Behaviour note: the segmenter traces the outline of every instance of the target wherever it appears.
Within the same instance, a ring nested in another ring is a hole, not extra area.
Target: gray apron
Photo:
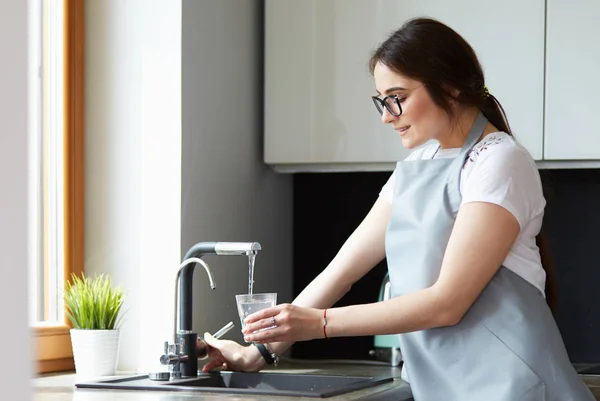
[[[400,346],[404,361],[405,373],[416,401],[594,401],[594,397],[571,365],[558,329],[544,298],[538,289],[516,274],[502,266],[461,320],[457,325],[418,331],[400,335]],[[410,293],[432,286],[438,279],[443,257],[461,201],[460,176],[466,156],[481,136],[488,120],[480,113],[457,157],[399,162],[395,171],[395,183],[392,214],[386,233],[386,254],[393,296]]]

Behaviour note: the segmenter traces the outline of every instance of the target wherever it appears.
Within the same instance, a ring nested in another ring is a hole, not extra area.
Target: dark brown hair
[[[454,104],[477,107],[496,128],[512,136],[512,133],[505,112],[499,101],[487,90],[481,65],[472,47],[456,32],[445,24],[430,18],[415,18],[404,23],[402,27],[391,34],[374,52],[369,61],[369,69],[372,75],[376,65],[380,63],[403,76],[422,82],[434,103],[454,119]],[[557,298],[555,282],[544,238],[541,234],[536,237],[536,242],[540,250],[542,265],[546,273],[546,299],[551,309],[555,311]]]

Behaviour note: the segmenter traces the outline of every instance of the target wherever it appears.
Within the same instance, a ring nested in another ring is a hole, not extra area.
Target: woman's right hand
[[[233,341],[227,340],[218,340],[208,333],[204,333],[204,341],[210,346],[209,357],[212,359],[203,367],[202,371],[207,372],[219,367],[223,370],[227,370],[249,372],[256,372],[263,368],[265,364],[264,359],[258,350],[255,346],[243,346]]]

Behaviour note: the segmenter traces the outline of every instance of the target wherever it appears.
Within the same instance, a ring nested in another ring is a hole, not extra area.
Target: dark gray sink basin
[[[79,388],[91,388],[137,390],[173,391],[210,392],[237,394],[259,394],[289,396],[318,397],[329,397],[373,386],[394,380],[392,376],[359,376],[279,373],[263,373],[220,372],[216,373],[202,373],[197,378],[183,379],[162,382],[149,380],[147,375],[141,376],[133,376],[75,384]]]

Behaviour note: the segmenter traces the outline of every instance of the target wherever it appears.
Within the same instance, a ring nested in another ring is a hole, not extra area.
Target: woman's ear
[[[442,87],[447,94],[449,94],[450,97],[452,101],[456,101],[459,97],[461,93],[460,90],[454,87],[452,87],[448,85],[442,85]]]

